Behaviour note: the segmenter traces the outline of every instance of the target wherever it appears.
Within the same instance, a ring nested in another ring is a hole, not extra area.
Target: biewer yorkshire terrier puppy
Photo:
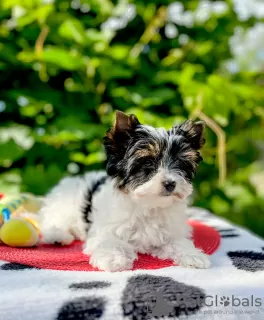
[[[187,203],[186,199],[192,192],[192,181],[198,164],[202,159],[199,152],[205,141],[203,135],[204,123],[187,121],[167,131],[163,128],[154,128],[150,126],[141,124],[134,115],[127,115],[117,110],[114,126],[107,132],[104,142],[107,163],[105,172],[90,172],[81,177],[69,177],[62,180],[46,197],[40,213],[42,234],[44,243],[59,243],[66,246],[75,240],[85,241],[84,252],[90,257],[89,261],[91,265],[105,271],[118,271],[131,269],[138,253],[150,254],[161,259],[170,259],[182,267],[203,268],[208,268],[210,263],[207,255],[195,247],[191,239],[191,230],[187,223]]]

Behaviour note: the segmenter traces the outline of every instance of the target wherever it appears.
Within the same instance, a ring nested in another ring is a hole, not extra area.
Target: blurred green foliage
[[[93,0],[54,1],[50,0],[2,0],[0,4],[0,166],[0,185],[3,191],[28,191],[42,195],[63,176],[104,167],[104,155],[101,140],[112,121],[115,108],[136,114],[141,122],[156,126],[169,127],[189,117],[195,118],[204,117],[208,120],[207,143],[203,151],[204,162],[200,166],[195,183],[194,204],[211,210],[264,236],[264,205],[263,192],[251,182],[264,170],[259,164],[264,138],[264,103],[263,75],[241,72],[230,74],[222,65],[230,57],[229,40],[236,26],[250,27],[255,21],[240,22],[232,8],[231,1],[226,1],[228,10],[219,14],[215,13],[203,23],[196,23],[190,27],[178,25],[179,36],[166,37],[166,19],[168,6],[172,1],[144,0],[130,1],[135,12],[125,21],[120,18],[126,10],[127,1]],[[186,10],[196,10],[199,0],[182,1]]]

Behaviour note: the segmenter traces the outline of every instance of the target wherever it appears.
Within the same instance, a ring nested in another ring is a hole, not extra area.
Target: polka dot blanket
[[[193,229],[193,239],[196,247],[202,248],[210,257],[213,266],[206,270],[188,269],[173,265],[170,260],[161,260],[145,255],[139,255],[138,260],[134,263],[133,270],[113,273],[99,271],[90,266],[88,257],[81,253],[82,244],[77,242],[67,247],[61,247],[42,245],[36,248],[17,249],[0,245],[0,286],[1,290],[0,313],[0,320],[83,320],[102,319],[116,320],[127,319],[131,320],[164,319],[264,319],[264,241],[246,230],[238,227],[204,210],[192,207],[189,211],[189,222]]]

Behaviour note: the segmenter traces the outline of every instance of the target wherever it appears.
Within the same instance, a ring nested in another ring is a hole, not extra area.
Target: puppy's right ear
[[[119,165],[121,160],[123,159],[129,144],[129,140],[130,140],[136,128],[140,123],[135,115],[127,115],[120,111],[116,111],[116,116],[114,124],[110,130],[107,133],[104,139],[104,144],[106,152],[107,158],[107,170],[109,175],[114,175],[116,171],[117,166]]]
[[[116,132],[120,132],[118,133],[124,132],[128,132],[134,130],[139,123],[139,122],[135,115],[127,115],[124,113],[120,111],[116,111],[116,116],[115,123],[112,129]]]
[[[116,144],[121,145],[127,142],[133,132],[138,125],[140,124],[138,120],[135,115],[127,115],[124,113],[120,111],[116,111],[116,115],[115,122],[112,128],[108,131],[107,136],[108,139],[115,141]]]

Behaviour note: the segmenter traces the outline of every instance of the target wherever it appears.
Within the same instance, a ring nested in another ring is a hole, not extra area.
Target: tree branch
[[[49,27],[45,25],[41,30],[41,31],[36,41],[35,46],[35,53],[37,57],[40,61],[41,65],[39,72],[39,76],[42,81],[47,81],[48,79],[47,73],[46,71],[46,67],[43,61],[41,61],[42,59],[43,47],[46,39],[50,30],[50,28]]]
[[[197,107],[191,115],[190,118],[192,119],[196,117],[197,117],[206,122],[207,126],[216,134],[217,138],[217,147],[218,159],[219,177],[218,182],[221,187],[224,183],[225,183],[227,175],[227,171],[226,150],[226,135],[223,129],[211,118],[204,113],[202,112],[204,96],[202,92],[198,97],[198,105]]]
[[[159,28],[161,28],[165,24],[167,16],[167,9],[165,6],[161,6],[157,11],[156,15],[154,16],[145,30],[138,43],[136,43],[132,49],[131,48],[130,55],[131,57],[136,58],[139,56],[143,49],[145,45],[147,45],[153,38],[157,33]]]

